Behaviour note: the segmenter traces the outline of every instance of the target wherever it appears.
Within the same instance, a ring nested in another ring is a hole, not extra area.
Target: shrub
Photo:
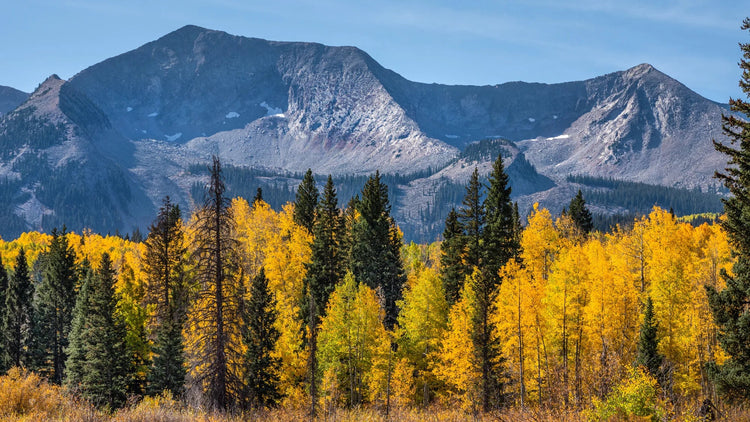
[[[597,421],[632,419],[650,420],[656,422],[662,420],[667,414],[666,402],[660,398],[660,390],[657,380],[641,367],[630,369],[627,377],[617,385],[611,393],[602,401],[594,399],[594,407],[589,415],[589,419]]]

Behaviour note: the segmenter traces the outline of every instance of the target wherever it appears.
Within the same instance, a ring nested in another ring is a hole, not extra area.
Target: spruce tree
[[[311,169],[308,169],[302,181],[298,187],[296,194],[296,198],[293,218],[295,223],[305,228],[312,234],[315,217],[315,212],[317,205],[319,195]]]
[[[362,198],[357,205],[360,216],[353,224],[351,239],[351,248],[349,266],[356,280],[381,291],[384,299],[385,317],[384,322],[387,328],[391,329],[396,322],[398,312],[397,301],[401,299],[402,288],[406,278],[400,256],[401,238],[395,227],[395,223],[390,214],[390,205],[388,197],[388,187],[382,182],[378,171],[376,174],[368,179],[362,191]]]
[[[660,369],[665,357],[658,352],[658,340],[657,336],[658,328],[658,323],[655,318],[652,299],[648,296],[646,302],[644,312],[644,319],[640,329],[636,360],[637,364],[643,366],[651,375],[657,379],[661,378]]]
[[[309,341],[308,375],[310,384],[311,414],[315,415],[315,407],[317,396],[317,337],[319,321],[325,311],[329,296],[343,277],[343,260],[342,243],[343,219],[337,203],[336,191],[330,174],[324,189],[322,201],[318,205],[313,230],[314,237],[313,241],[310,261],[306,266],[307,271],[304,280],[304,297],[301,306],[305,314],[305,319],[308,325]]]
[[[273,351],[280,334],[274,325],[277,317],[276,302],[268,287],[268,281],[262,268],[253,279],[250,288],[250,298],[242,313],[243,325],[242,336],[246,350],[243,361],[245,377],[244,381],[245,391],[244,397],[246,406],[253,408],[274,406],[281,397],[278,387],[280,359],[272,356]]]
[[[489,187],[482,208],[485,214],[485,224],[480,233],[482,241],[480,268],[480,272],[474,279],[473,291],[475,296],[473,329],[472,338],[481,374],[481,383],[482,405],[485,412],[492,408],[501,404],[503,387],[500,346],[495,327],[491,320],[496,311],[494,298],[501,281],[499,272],[506,263],[518,255],[519,246],[514,208],[510,198],[511,190],[508,177],[504,169],[502,155],[498,155],[489,178]]]
[[[236,330],[240,317],[238,308],[239,296],[236,273],[238,267],[237,242],[235,238],[235,224],[225,193],[226,189],[223,179],[219,157],[213,157],[208,192],[205,203],[197,213],[193,258],[197,280],[200,284],[197,301],[203,305],[199,308],[194,308],[190,315],[191,323],[199,332],[196,340],[198,348],[191,364],[202,368],[196,381],[204,387],[207,401],[210,408],[227,409],[235,400],[233,392],[239,391],[242,386],[232,385],[238,381],[238,376],[230,373],[229,360],[239,359],[237,339],[229,334]]]
[[[579,231],[585,236],[593,230],[593,223],[592,216],[586,205],[586,203],[583,197],[581,189],[579,189],[576,196],[571,201],[569,205],[569,214]]]
[[[254,196],[252,204],[254,205],[259,202],[263,201],[263,197],[262,188],[260,187],[258,187],[256,193],[256,195]]]
[[[717,150],[729,156],[729,164],[724,173],[715,173],[730,191],[731,195],[728,199],[723,200],[726,219],[721,223],[729,238],[736,261],[731,275],[726,272],[722,273],[726,283],[726,288],[719,292],[712,286],[706,286],[711,311],[718,328],[718,338],[722,347],[729,357],[721,366],[715,363],[709,364],[708,369],[719,393],[732,400],[750,400],[750,308],[748,304],[750,300],[750,122],[742,116],[750,116],[750,102],[740,99],[730,99],[729,103],[734,115],[722,115],[722,128],[725,135],[730,139],[731,145],[724,144],[714,141],[714,145]],[[743,71],[739,86],[750,99],[750,43],[740,43],[743,54],[740,64]],[[750,30],[750,17],[743,21],[742,30]]]
[[[6,269],[2,262],[2,256],[0,256],[0,375],[4,375],[7,369],[4,358],[5,354],[5,334],[4,321],[6,305],[6,297],[8,286],[8,277]]]
[[[465,239],[463,231],[458,219],[458,214],[455,209],[451,209],[446,219],[441,246],[441,275],[446,296],[449,306],[458,301],[463,284],[466,276],[466,267],[463,262],[465,245]]]
[[[29,274],[25,251],[21,248],[17,257],[13,275],[9,281],[5,300],[5,314],[3,318],[4,344],[4,361],[7,368],[15,366],[29,366],[29,352],[28,347],[31,340],[32,326],[32,308],[33,288]]]
[[[489,279],[488,288],[492,289],[496,288],[500,281],[498,271],[512,258],[517,255],[520,247],[516,234],[517,228],[516,213],[517,213],[511,200],[511,188],[509,184],[509,178],[505,172],[502,158],[500,154],[494,163],[493,169],[489,177],[489,185],[486,198],[483,203],[485,218],[484,228],[481,233],[482,240],[481,263],[482,271]]]
[[[126,324],[124,318],[118,309],[118,297],[114,290],[115,276],[109,256],[106,252],[102,257],[100,268],[86,281],[81,293],[82,298],[77,304],[68,362],[68,384],[79,394],[97,406],[113,409],[118,408],[125,404],[130,366],[130,358],[127,353],[126,338]],[[85,315],[78,312],[87,312]]]
[[[65,384],[75,393],[82,382],[86,360],[86,348],[84,342],[86,338],[87,318],[90,313],[89,299],[92,285],[93,272],[87,259],[85,259],[80,268],[79,273],[82,281],[77,293],[70,333],[68,339],[68,346],[65,351],[67,356],[65,368]]]
[[[68,243],[65,226],[61,233],[54,228],[51,233],[52,238],[48,252],[44,256],[44,267],[42,277],[42,282],[38,290],[36,310],[38,316],[36,326],[38,335],[44,338],[38,342],[41,346],[41,361],[38,369],[57,385],[62,383],[67,356],[66,352],[76,299],[75,290],[78,283],[78,277],[75,252]]]
[[[187,292],[185,284],[184,256],[186,251],[184,236],[181,227],[181,213],[179,207],[171,202],[167,196],[156,219],[149,228],[149,234],[146,240],[145,267],[148,280],[149,301],[156,305],[157,325],[155,329],[156,337],[153,347],[154,356],[148,378],[148,394],[157,394],[167,390],[178,396],[182,393],[186,374],[182,330],[186,318]]]
[[[481,263],[482,251],[482,233],[484,229],[485,221],[485,212],[482,201],[482,186],[479,180],[478,169],[475,168],[468,183],[465,196],[463,200],[463,207],[459,209],[458,220],[464,232],[466,249],[465,257],[466,273],[470,274],[475,267],[479,267]]]

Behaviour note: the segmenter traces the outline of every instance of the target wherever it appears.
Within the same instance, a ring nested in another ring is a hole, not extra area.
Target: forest
[[[695,420],[708,414],[747,418],[746,391],[716,380],[719,369],[735,359],[722,342],[722,328],[713,317],[709,291],[725,291],[736,261],[728,234],[720,224],[692,225],[659,208],[610,233],[595,232],[581,191],[559,217],[536,206],[522,226],[500,158],[486,187],[474,172],[461,207],[447,216],[443,242],[405,245],[390,212],[388,189],[377,173],[366,180],[361,193],[341,208],[331,177],[319,193],[311,171],[305,175],[294,200],[275,212],[258,191],[253,201],[226,198],[220,161],[215,158],[204,206],[189,217],[166,198],[145,240],[54,230],[49,234],[30,232],[0,244],[3,375],[0,379],[0,416],[9,420],[228,420],[257,417],[264,419],[401,420],[445,420],[510,418],[516,420],[606,420],[639,416],[657,419]]]

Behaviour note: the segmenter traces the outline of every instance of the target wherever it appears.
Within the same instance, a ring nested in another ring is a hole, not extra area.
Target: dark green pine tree
[[[307,270],[303,285],[304,292],[302,305],[303,316],[308,325],[309,343],[308,373],[311,403],[311,414],[315,416],[317,399],[317,336],[319,320],[323,315],[330,295],[343,277],[344,263],[342,248],[343,219],[338,204],[335,188],[330,174],[324,189],[322,201],[318,205],[313,230],[314,237],[310,262],[306,266]]]
[[[174,204],[166,197],[156,219],[149,228],[149,233],[146,243],[145,264],[148,281],[149,301],[156,305],[157,325],[155,329],[156,337],[153,347],[154,356],[148,378],[148,394],[158,394],[166,390],[177,396],[182,395],[186,375],[183,337],[182,330],[186,318],[187,294],[185,279],[184,259],[186,252],[184,235],[181,229],[181,213],[178,205]]]
[[[29,271],[24,249],[21,248],[17,257],[15,269],[13,274],[9,281],[5,299],[5,313],[3,319],[4,343],[4,359],[6,368],[17,366],[29,367],[29,346],[31,339],[33,315],[32,310],[33,286],[29,275]]]
[[[485,213],[484,229],[480,231],[481,241],[480,275],[474,279],[475,307],[472,338],[481,374],[482,406],[485,412],[502,404],[503,392],[502,370],[501,365],[502,361],[498,336],[490,319],[496,311],[494,298],[501,281],[499,271],[508,261],[518,255],[519,245],[513,204],[510,199],[511,191],[508,177],[505,172],[501,155],[499,155],[494,164],[490,175],[487,195],[482,207]]]
[[[475,168],[466,189],[466,193],[462,203],[463,207],[459,209],[458,220],[464,232],[466,252],[464,261],[467,268],[467,273],[470,275],[474,268],[478,268],[481,263],[482,253],[482,238],[485,222],[485,212],[481,198],[482,196],[482,186],[479,180],[478,169]]]
[[[447,300],[450,305],[454,304],[459,298],[460,294],[466,275],[466,265],[464,264],[465,240],[464,234],[461,226],[458,220],[458,214],[455,209],[452,209],[446,219],[441,246],[441,275]]]
[[[4,375],[7,369],[4,358],[5,354],[5,337],[4,320],[6,305],[6,295],[8,287],[8,277],[6,269],[2,262],[2,258],[0,255],[0,375]]]
[[[259,202],[263,201],[263,197],[262,188],[258,186],[255,197],[253,199],[252,205],[254,205]]]
[[[278,388],[280,359],[272,356],[273,351],[280,334],[274,326],[277,317],[275,300],[268,287],[268,281],[262,267],[258,274],[253,278],[250,288],[250,298],[244,307],[242,314],[243,324],[242,339],[247,349],[244,356],[245,379],[243,384],[245,388],[244,400],[247,407],[254,408],[275,406],[281,396]]]
[[[74,332],[71,337],[70,356],[68,362],[71,366],[68,372],[68,384],[80,395],[98,406],[113,409],[118,408],[125,404],[130,364],[126,342],[126,324],[123,317],[117,310],[118,299],[114,289],[115,275],[109,256],[106,252],[102,257],[100,268],[86,281],[86,285],[82,290],[86,304],[76,303],[76,312],[88,311],[87,315],[76,314],[74,318]]]
[[[319,194],[311,169],[308,169],[302,181],[298,187],[296,194],[296,198],[293,218],[295,223],[307,229],[309,233],[313,233],[313,227],[315,220],[315,213],[318,201]]]
[[[511,200],[511,188],[509,184],[509,178],[505,172],[501,154],[496,160],[489,178],[489,185],[486,198],[483,204],[485,215],[484,230],[480,233],[483,241],[481,259],[482,272],[488,276],[488,286],[490,290],[494,289],[500,284],[499,270],[512,258],[518,255],[520,247],[517,235],[517,212]]]
[[[658,340],[657,336],[658,328],[658,323],[655,318],[652,299],[648,296],[646,302],[644,312],[644,320],[641,326],[637,350],[637,355],[636,360],[637,364],[643,366],[651,375],[657,379],[661,379],[661,373],[660,369],[665,357],[658,352]]]
[[[381,291],[384,299],[385,317],[384,322],[387,328],[392,328],[396,322],[398,312],[397,301],[401,299],[402,288],[406,278],[400,256],[401,239],[395,227],[395,223],[390,214],[390,206],[388,196],[388,187],[382,182],[378,171],[376,174],[368,179],[362,191],[362,198],[357,205],[360,216],[354,223],[352,229],[349,267],[357,281]]]
[[[593,223],[592,216],[586,205],[586,203],[583,197],[582,191],[579,189],[577,194],[571,201],[569,205],[569,214],[576,226],[584,236],[591,232],[593,229]]]
[[[724,133],[737,148],[714,141],[714,145],[717,150],[729,156],[729,164],[724,173],[715,174],[729,190],[732,196],[724,200],[726,219],[721,222],[728,235],[736,259],[731,276],[726,272],[722,273],[726,283],[726,288],[719,292],[712,286],[706,286],[711,311],[718,328],[718,339],[723,349],[730,357],[721,365],[714,363],[708,365],[709,373],[715,384],[719,393],[732,400],[750,400],[750,305],[750,233],[750,122],[740,116],[750,116],[750,102],[739,99],[730,99],[730,109],[735,113],[722,116],[722,127]],[[750,98],[750,43],[742,43],[741,47],[743,55],[740,65],[743,71],[740,86],[745,94]],[[742,30],[750,30],[750,17],[743,21]]]
[[[77,294],[68,341],[68,346],[65,351],[67,356],[65,368],[65,384],[75,393],[82,382],[84,371],[84,365],[87,359],[86,356],[85,339],[87,318],[90,312],[89,304],[89,300],[92,284],[93,272],[87,259],[84,260],[78,273],[82,281]]]
[[[68,243],[65,226],[61,233],[54,228],[51,233],[52,238],[48,252],[44,256],[44,266],[42,274],[42,282],[37,292],[36,298],[37,302],[35,307],[37,316],[36,320],[37,336],[42,337],[35,342],[40,345],[40,361],[38,365],[38,370],[56,384],[61,384],[63,380],[65,364],[67,357],[66,351],[76,300],[75,290],[78,283],[78,271],[75,263],[76,257],[74,250]]]

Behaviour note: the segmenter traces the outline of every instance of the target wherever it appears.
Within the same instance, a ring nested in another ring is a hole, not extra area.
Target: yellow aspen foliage
[[[404,293],[404,298],[398,304],[400,311],[398,319],[397,335],[400,355],[404,357],[415,370],[415,380],[416,396],[411,397],[414,404],[422,404],[429,401],[437,386],[437,381],[430,369],[435,364],[440,344],[447,326],[448,307],[442,282],[438,273],[430,268],[426,268],[417,274],[409,274],[410,281],[409,286]]]
[[[630,264],[628,258],[618,253],[621,247],[622,236],[610,236],[603,242],[598,239],[590,239],[583,247],[589,263],[589,275],[588,302],[584,309],[584,333],[586,361],[583,366],[584,392],[590,396],[603,397],[625,374],[624,369],[634,361],[639,327],[639,290],[633,282],[634,276],[628,269]]]
[[[528,399],[527,395],[533,392],[538,392],[539,388],[535,371],[529,371],[529,364],[533,362],[535,358],[532,339],[536,324],[535,312],[531,312],[532,308],[531,300],[535,295],[531,274],[528,269],[515,260],[510,260],[501,271],[502,282],[499,289],[496,301],[497,311],[493,316],[493,322],[497,328],[502,354],[506,360],[506,368],[511,378],[511,388],[514,388],[519,404],[525,404]]]
[[[704,290],[694,290],[695,266],[697,256],[693,242],[692,227],[686,223],[678,223],[670,212],[655,208],[648,217],[644,238],[651,252],[647,267],[647,272],[650,285],[647,291],[653,301],[656,318],[659,323],[659,349],[673,367],[674,387],[683,393],[695,392],[699,386],[695,382],[689,363],[693,339],[691,335],[692,303],[700,295],[705,296]]]
[[[405,357],[397,360],[392,370],[391,380],[391,393],[390,404],[395,408],[406,408],[414,404],[414,397],[420,393],[417,387],[414,376],[415,368]],[[423,387],[422,394],[426,394]]]
[[[381,399],[387,387],[382,384],[382,373],[388,374],[382,367],[392,361],[389,336],[383,325],[384,312],[375,291],[364,284],[357,282],[349,272],[342,282],[331,295],[325,316],[322,320],[318,340],[318,353],[319,367],[324,375],[321,396],[330,397],[339,392],[340,404],[357,405],[366,401]],[[335,386],[329,386],[331,370],[335,375]]]
[[[545,209],[539,209],[535,202],[532,212],[528,218],[528,223],[522,234],[521,242],[522,258],[525,265],[531,272],[533,278],[538,281],[542,281],[546,282],[552,269],[552,264],[557,253],[560,236],[554,225],[550,212]]]
[[[552,385],[556,387],[551,390],[554,399],[568,404],[573,397],[576,403],[580,402],[583,396],[582,385],[582,362],[584,342],[584,309],[588,302],[589,278],[589,262],[582,246],[577,243],[570,243],[568,247],[562,250],[555,261],[553,271],[546,286],[545,301],[550,333],[548,346],[553,360],[551,367],[554,373]]]
[[[280,372],[280,390],[284,396],[284,405],[300,405],[304,400],[304,382],[306,371],[307,353],[303,346],[303,321],[299,318],[303,291],[303,281],[306,271],[305,265],[310,259],[312,238],[308,231],[293,221],[293,205],[287,204],[275,219],[278,225],[273,229],[274,235],[267,238],[268,242],[263,249],[263,264],[268,281],[269,290],[275,295],[277,312],[276,327],[280,334],[274,354],[281,359]],[[261,210],[256,204],[256,210]]]
[[[443,337],[433,371],[437,377],[446,387],[442,394],[444,402],[448,405],[457,405],[466,410],[474,410],[479,403],[480,393],[478,389],[478,385],[481,375],[475,359],[474,346],[472,339],[472,335],[474,311],[474,293],[470,287],[474,284],[467,278],[458,301],[451,308],[449,312],[447,329]],[[476,270],[472,277],[480,276]]]
[[[249,277],[253,277],[264,263],[266,246],[276,234],[279,226],[278,215],[265,201],[258,201],[252,205],[242,198],[234,198],[231,203],[231,212],[234,218],[236,227],[236,239],[240,246],[240,253],[243,262],[243,266]]]
[[[725,279],[719,275],[722,270],[731,273],[733,262],[730,245],[727,236],[719,224],[710,225],[704,224],[694,229],[695,246],[697,255],[697,259],[695,263],[696,274],[691,290],[701,292],[705,286],[711,286],[720,291],[725,287]],[[690,364],[692,368],[691,373],[699,378],[702,394],[710,397],[714,391],[705,369],[706,363],[713,362],[722,364],[727,357],[719,345],[717,338],[717,329],[708,305],[707,295],[697,294],[691,303],[690,322],[692,342],[691,359]]]
[[[38,257],[41,253],[47,249],[51,241],[52,237],[45,233],[34,232],[23,232],[17,239],[10,241],[0,240],[0,253],[2,256],[2,265],[9,267],[14,266],[20,249],[23,248],[30,268],[32,268]]]

